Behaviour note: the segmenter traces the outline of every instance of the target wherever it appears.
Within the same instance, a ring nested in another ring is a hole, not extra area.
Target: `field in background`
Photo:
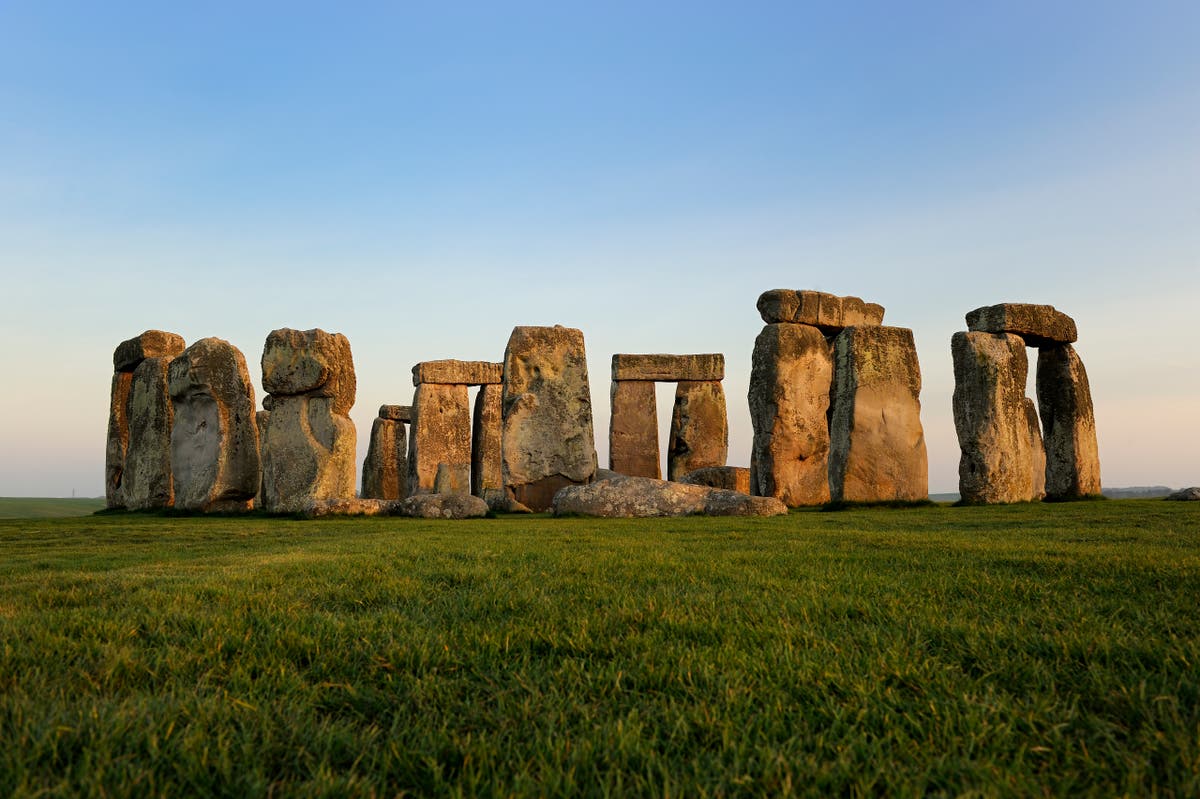
[[[21,519],[75,517],[89,515],[105,507],[105,498],[38,498],[0,497],[0,519]]]
[[[381,519],[291,520],[113,515],[77,519],[0,522],[0,757],[0,795],[398,795],[658,795],[915,794],[1198,795],[1200,784],[1200,508],[1192,503],[1132,500],[1053,505],[796,513],[776,519],[587,520],[516,517],[458,522]]]

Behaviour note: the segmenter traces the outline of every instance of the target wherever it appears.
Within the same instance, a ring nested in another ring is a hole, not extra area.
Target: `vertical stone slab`
[[[204,338],[195,342],[171,363],[169,388],[175,411],[175,424],[171,436],[171,465],[176,491],[175,506],[181,509],[200,512],[227,512],[248,510],[261,485],[260,446],[253,387],[244,356],[235,346],[220,338]]]
[[[1029,434],[1032,468],[1032,499],[1039,500],[1046,496],[1046,454],[1041,433],[1037,406],[1031,398],[1024,397],[1025,413]]]
[[[407,437],[404,422],[377,417],[373,422],[368,450],[363,466],[361,494],[363,498],[397,500],[406,498],[408,481],[407,454]]]
[[[609,438],[609,469],[623,475],[660,479],[661,474],[656,402],[656,383],[648,381],[613,380],[610,394],[611,408]]]
[[[1099,495],[1101,491],[1101,479],[1096,430],[1090,388],[1085,368],[1072,345],[1045,346],[1039,350],[1036,380],[1037,392],[1046,452],[1046,498],[1050,500],[1070,500]]]
[[[728,450],[728,426],[725,396],[721,381],[679,381],[677,385],[668,444],[668,479],[674,481],[697,469],[726,465]]]
[[[469,472],[471,460],[471,417],[467,385],[458,385],[424,383],[415,388],[412,409],[412,421],[409,439],[408,472],[408,491],[410,495],[435,492],[439,464],[464,467],[468,473],[467,484],[469,488]]]
[[[262,358],[263,386],[271,396],[266,435],[262,450],[263,471],[262,506],[270,512],[298,512],[315,500],[352,498],[355,492],[356,456],[356,431],[348,415],[356,396],[356,379],[350,345],[345,336],[316,329],[304,331],[283,328],[268,334]]]
[[[173,407],[168,395],[168,370],[172,360],[169,356],[147,358],[140,362],[132,374],[128,422],[129,443],[126,455],[121,489],[125,507],[134,510],[162,508],[173,505],[175,494],[172,481],[171,442],[173,423]]]
[[[262,457],[265,447],[266,432],[269,420],[270,412],[265,410],[258,410],[255,415],[256,429],[258,433],[260,465],[260,477],[258,490],[256,492],[255,507],[261,507],[262,501],[262,468],[261,470]]]
[[[503,485],[503,457],[502,450],[503,412],[503,385],[482,385],[477,393],[473,412],[471,454],[471,493],[485,500],[492,510],[504,510],[507,506],[507,500]]]
[[[829,480],[831,500],[851,502],[914,501],[928,499],[928,460],[920,413],[921,374],[912,330],[896,327],[868,326],[845,328],[834,341],[834,387],[831,400]]]
[[[133,375],[132,371],[114,373],[111,386],[110,399],[110,410],[107,430],[105,472],[105,489],[106,507],[112,509],[126,507],[122,490],[123,479],[129,436],[128,423],[129,405]]]
[[[1016,334],[979,332],[954,333],[951,344],[955,379],[953,406],[955,425],[961,452],[959,471],[960,495],[964,503],[985,504],[1030,501],[1034,499],[1033,460],[1024,394],[1028,367],[1024,341]]]
[[[550,510],[554,494],[564,486],[592,482],[597,469],[590,391],[583,334],[580,330],[559,326],[549,327],[517,326],[512,333],[505,350],[504,373],[502,453],[505,487],[510,499],[534,511]]]
[[[774,323],[765,326],[755,341],[748,398],[754,434],[751,464],[751,488],[754,495],[776,497],[790,507],[822,504],[829,501],[828,468],[829,440],[828,413],[833,368],[830,348],[823,334],[814,326],[790,323]]]
[[[470,495],[470,463],[449,463],[443,462],[438,464],[433,489],[433,494],[449,494]]]

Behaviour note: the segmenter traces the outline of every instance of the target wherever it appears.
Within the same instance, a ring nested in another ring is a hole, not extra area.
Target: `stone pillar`
[[[263,387],[271,396],[266,436],[262,448],[263,474],[263,507],[270,512],[297,512],[315,500],[354,498],[356,431],[348,415],[356,396],[356,381],[351,350],[347,337],[317,329],[302,331],[285,328],[273,331],[267,337],[262,358]]]
[[[169,357],[148,357],[138,365],[132,375],[128,417],[129,442],[125,460],[122,489],[125,506],[132,510],[154,509],[172,506],[176,499],[173,485],[171,441],[173,426],[173,407],[168,395],[168,369],[173,360]]]
[[[609,439],[609,469],[624,475],[659,479],[661,475],[655,387],[655,381],[613,380],[611,388],[611,409]]]
[[[481,386],[476,396],[473,415],[471,451],[471,494],[485,500],[491,510],[503,510],[507,508],[507,499],[503,485],[502,431],[503,427],[502,413],[503,385],[490,384]]]
[[[726,465],[728,450],[728,427],[725,397],[721,381],[698,381],[682,380],[677,383],[668,448],[668,479],[674,481],[697,469]]]
[[[406,498],[408,494],[407,441],[405,422],[411,420],[411,410],[410,406],[384,405],[380,409],[377,417],[373,423],[368,451],[363,466],[361,494],[363,498],[394,500]]]
[[[1024,397],[1025,413],[1029,435],[1032,469],[1032,499],[1039,500],[1046,496],[1046,454],[1040,427],[1038,411],[1036,404],[1031,398]]]
[[[953,406],[955,425],[961,452],[959,471],[960,494],[963,502],[981,504],[1030,501],[1035,499],[1033,455],[1024,394],[1028,367],[1024,341],[1016,334],[973,331],[955,333],[951,342],[955,380]]]
[[[776,497],[790,507],[822,504],[829,501],[828,469],[829,437],[827,414],[829,408],[832,365],[830,347],[821,331],[814,326],[792,323],[772,323],[765,326],[755,341],[748,398],[754,434],[751,462],[751,488],[754,495]]]
[[[560,326],[548,327],[517,326],[513,331],[506,347],[504,369],[502,453],[505,488],[511,500],[535,511],[549,510],[555,492],[566,485],[590,483],[597,470],[590,392],[583,334],[580,330]]]
[[[110,508],[126,507],[123,488],[126,459],[130,440],[129,417],[133,385],[133,374],[140,363],[151,357],[172,358],[184,350],[184,339],[177,334],[156,330],[147,330],[140,335],[120,343],[113,354],[114,374],[110,396],[110,410],[107,430],[105,476],[106,506]],[[166,473],[169,478],[169,466]]]
[[[175,424],[170,436],[172,472],[175,486],[177,508],[205,512],[224,512],[249,510],[261,484],[260,449],[253,387],[243,354],[228,342],[218,338],[204,338],[192,344],[170,364],[169,388],[175,411]]]
[[[913,501],[928,499],[928,461],[920,414],[921,375],[912,330],[895,327],[846,327],[834,341],[834,388],[831,401],[829,477],[831,500],[851,502]]]
[[[258,410],[255,415],[256,429],[258,434],[260,465],[260,475],[259,486],[256,494],[255,507],[261,507],[263,501],[262,496],[262,471],[261,467],[264,444],[270,414],[269,410]],[[269,399],[269,395],[268,397],[263,400]]]
[[[1050,500],[1070,500],[1099,495],[1102,489],[1096,430],[1090,388],[1085,368],[1074,348],[1068,343],[1040,347],[1037,367],[1036,384],[1046,451],[1046,498]]]
[[[408,469],[408,491],[410,495],[436,492],[439,464],[465,468],[469,474],[471,459],[470,443],[471,417],[467,385],[453,384],[423,383],[416,387],[412,407],[412,422],[409,440]]]

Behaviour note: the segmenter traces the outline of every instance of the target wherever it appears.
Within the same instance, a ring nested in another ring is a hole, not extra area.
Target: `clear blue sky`
[[[3,279],[0,495],[101,495],[111,351],[118,342],[151,327],[228,339],[243,350],[256,378],[263,339],[273,327],[319,327],[349,335],[359,376],[360,462],[376,406],[411,401],[411,364],[438,357],[499,360],[512,325],[563,323],[585,330],[600,456],[607,459],[608,361],[613,352],[725,352],[731,424],[730,463],[747,464],[751,429],[745,399],[759,292],[777,287],[822,289],[884,303],[889,323],[915,329],[925,380],[924,411],[934,491],[955,490],[958,452],[950,412],[950,339],[972,307],[1004,301],[1050,302],[1076,318],[1095,397],[1105,484],[1200,484],[1200,357],[1193,341],[1200,275],[1200,4],[1193,2],[803,3],[76,3],[12,0],[0,6],[0,267]]]

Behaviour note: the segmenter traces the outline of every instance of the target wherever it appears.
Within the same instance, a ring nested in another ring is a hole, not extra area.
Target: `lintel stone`
[[[1027,346],[1038,347],[1059,344],[1069,344],[1078,340],[1076,324],[1072,318],[1049,305],[1018,303],[1005,303],[978,308],[966,314],[968,330],[992,333],[1012,333],[1021,337]]]
[[[503,371],[503,363],[477,361],[463,361],[451,359],[418,362],[412,369],[414,386],[425,384],[464,385],[497,385],[502,383]]]
[[[378,414],[378,418],[387,420],[411,423],[412,419],[412,406],[398,405],[389,405],[385,404],[380,406]]]
[[[839,296],[823,292],[808,290],[775,289],[762,293],[757,302],[757,308],[766,324],[783,323],[799,323],[818,327],[825,335],[833,335],[850,326],[877,326],[882,324],[885,310],[880,304],[864,302],[861,298],[853,296]]]
[[[618,381],[648,381],[669,382],[692,381],[719,381],[724,379],[724,356],[720,353],[675,355],[667,354],[614,354],[612,358],[612,379]]]

